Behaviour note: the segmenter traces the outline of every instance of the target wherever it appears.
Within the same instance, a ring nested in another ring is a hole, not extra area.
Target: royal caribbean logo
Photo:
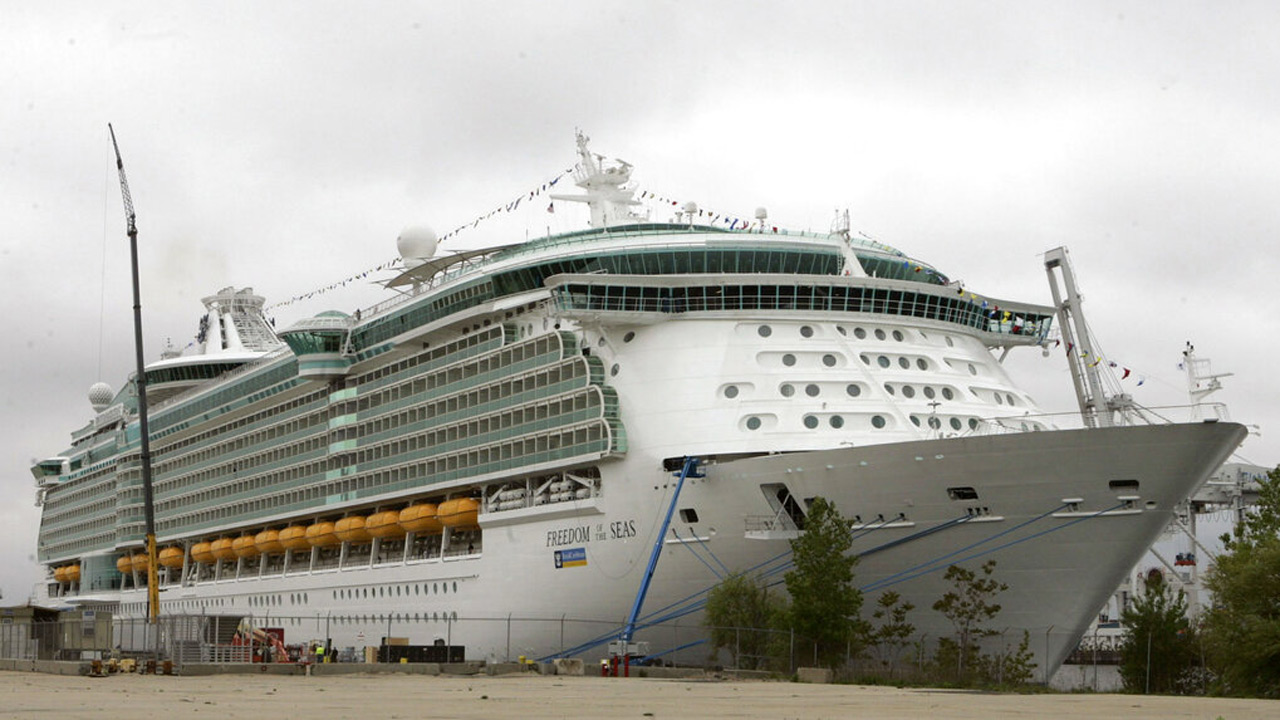
[[[587,561],[585,549],[580,547],[554,551],[554,560],[556,569],[585,566],[587,565]]]

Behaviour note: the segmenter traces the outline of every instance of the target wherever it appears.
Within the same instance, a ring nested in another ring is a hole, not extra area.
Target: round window
[[[895,395],[895,389],[890,384],[886,383],[884,386],[884,388],[889,395]]]
[[[898,362],[899,366],[904,369],[910,369],[910,362],[908,358],[904,357],[899,357]]]
[[[793,396],[795,391],[794,387],[790,384],[783,384],[779,389],[782,396],[789,397]]]
[[[913,398],[915,395],[915,391],[913,387],[905,384],[902,388],[902,393],[904,397],[909,398]]]
[[[822,359],[823,364],[828,367],[835,367],[837,363],[837,357],[832,354],[825,354]]]
[[[866,339],[866,332],[863,328],[859,327],[855,327],[854,332],[856,338],[861,339]]]
[[[931,428],[936,429],[940,428],[942,422],[935,416],[929,418],[928,423]]]
[[[916,362],[917,366],[920,370],[928,370],[929,366],[928,362],[923,358],[918,358]]]
[[[872,426],[878,429],[886,427],[886,420],[883,416],[879,415],[874,415],[871,419]]]
[[[802,337],[809,338],[813,336],[814,332],[813,327],[806,325],[800,327],[799,331]]]
[[[836,329],[839,334],[843,336],[847,336],[847,332],[845,328],[842,326],[836,326]]]
[[[805,388],[806,394],[810,397],[817,397],[820,392],[820,387],[816,384],[808,384]]]
[[[813,415],[806,415],[803,419],[803,423],[806,428],[813,429],[817,428],[819,421],[817,416]]]
[[[851,397],[858,397],[861,393],[861,389],[859,385],[850,383],[852,384],[847,385],[846,390],[847,394]]]
[[[724,397],[731,399],[736,397],[739,393],[739,389],[734,385],[730,385],[724,388]]]
[[[915,415],[911,415],[910,418],[911,422],[917,427],[921,425],[921,422],[919,417]]]
[[[930,386],[925,386],[923,389],[923,393],[926,398],[930,399],[934,398],[936,394],[934,389]]]
[[[954,393],[949,387],[944,387],[941,391],[943,398],[947,400],[951,400],[954,399]]]
[[[611,368],[611,376],[615,376],[615,377],[619,374],[620,368],[619,364],[614,363]]]
[[[978,373],[977,369],[973,364],[969,364],[968,369],[971,374],[976,376]]]
[[[882,355],[877,358],[877,363],[883,368],[888,368],[890,365],[890,361],[888,357]]]
[[[1002,396],[995,392],[994,397],[996,404],[1001,405],[1003,405],[1004,402]]]
[[[748,417],[745,424],[748,430],[757,430],[761,427],[762,423],[761,418],[754,416],[750,416],[752,417]]]
[[[904,341],[904,336],[902,332],[898,330],[894,330],[892,335],[895,340],[900,342]]]
[[[954,430],[959,430],[962,428],[962,424],[959,418],[952,417],[949,423]]]
[[[842,428],[844,424],[844,420],[842,416],[838,415],[834,415],[829,418],[829,423],[831,427],[837,429]]]
[[[635,336],[635,332],[629,331],[624,334],[623,339],[624,343],[628,343],[632,341]]]
[[[886,340],[886,334],[883,329],[876,329],[874,332],[876,338],[880,340]]]
[[[978,428],[979,423],[976,418],[970,418],[968,422],[969,428],[975,430]]]
[[[1016,405],[1015,398],[1010,394],[1006,394],[1006,398],[1009,405],[1012,406]]]
[[[758,327],[758,333],[760,337],[768,337],[772,334],[772,330],[770,326],[766,325],[762,325]]]
[[[789,353],[782,356],[782,363],[786,366],[794,366],[796,363],[796,357],[792,354]]]
[[[869,357],[865,354],[861,354],[860,357],[861,361],[866,365],[870,365],[871,362]]]

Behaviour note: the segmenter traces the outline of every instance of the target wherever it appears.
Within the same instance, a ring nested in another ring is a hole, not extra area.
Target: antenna
[[[138,262],[136,216],[122,160],[113,128],[109,122],[108,127],[115,154],[127,224],[127,234],[130,242],[135,340],[136,371],[135,382],[137,393],[140,440],[141,447],[140,458],[143,492],[146,540],[148,563],[148,616],[151,623],[157,623],[159,613],[158,562],[156,544],[153,490],[144,358]]]

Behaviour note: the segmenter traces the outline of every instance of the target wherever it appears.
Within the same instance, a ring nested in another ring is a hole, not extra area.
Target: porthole
[[[871,365],[871,360],[866,354],[862,354],[858,357],[860,357],[861,361],[866,365]]]
[[[884,388],[888,394],[892,396],[895,395],[895,390],[891,384],[885,383]]]
[[[1007,401],[1010,406],[1016,405],[1015,398],[1011,394],[1007,394],[1006,397]]]
[[[976,418],[969,418],[968,424],[970,429],[975,430],[978,428],[979,422]]]
[[[624,334],[623,339],[624,343],[628,343],[632,341],[635,337],[635,332],[629,331]]]
[[[968,369],[971,374],[976,376],[978,373],[977,369],[973,364],[969,364]]]
[[[838,415],[834,415],[829,418],[829,423],[831,427],[837,429],[842,428],[844,424],[844,420],[842,416]]]
[[[806,395],[810,397],[816,397],[820,394],[820,389],[818,385],[813,383],[806,385],[805,390]]]
[[[789,397],[793,396],[795,391],[794,387],[790,384],[783,384],[779,389],[780,394],[785,397]]]
[[[904,341],[904,336],[902,332],[898,330],[894,330],[892,333],[894,340],[900,342]]]
[[[954,343],[951,337],[949,336],[944,336],[944,339],[948,347],[954,347]]]
[[[847,385],[846,390],[847,394],[851,397],[858,397],[861,393],[861,387],[857,384],[852,383]]]
[[[939,429],[941,426],[941,421],[935,416],[931,416],[928,421],[929,426],[934,429]]]
[[[457,583],[455,580],[452,584],[452,590],[455,594],[457,591]],[[456,618],[456,611],[455,613],[455,620]]]
[[[997,393],[993,393],[995,401],[997,405],[1003,405],[1004,401],[1002,397]]]
[[[918,369],[926,371],[930,368],[927,360],[923,358],[918,358],[916,362]]]
[[[923,393],[926,398],[931,399],[935,397],[936,393],[934,389],[930,386],[925,386],[923,389]]]
[[[949,387],[944,387],[941,391],[943,398],[947,400],[951,400],[954,399],[954,393]]]
[[[859,339],[866,339],[866,331],[860,327],[856,327],[854,330],[855,337]]]
[[[814,333],[813,327],[806,325],[800,327],[799,332],[802,337],[807,338],[811,338]]]
[[[759,326],[757,331],[760,337],[766,338],[772,335],[772,330],[770,326],[766,325]]]
[[[910,369],[910,362],[908,358],[904,357],[899,357],[898,362],[899,366],[903,369]]]
[[[819,421],[817,416],[813,415],[806,415],[803,419],[803,423],[806,428],[813,429],[817,428]]]
[[[915,391],[913,387],[909,385],[904,385],[902,388],[902,393],[904,397],[909,398],[913,398],[915,395]]]
[[[890,361],[888,357],[882,355],[877,358],[877,363],[883,368],[888,368],[890,365]]]
[[[753,431],[758,430],[762,424],[761,418],[755,416],[747,417],[746,424],[747,429]]]
[[[837,357],[832,354],[825,354],[822,359],[823,364],[828,367],[835,367],[837,363]]]
[[[615,377],[619,374],[620,370],[620,365],[616,363],[611,366],[611,376]]]
[[[874,415],[871,419],[872,426],[878,429],[884,428],[886,425],[886,420],[883,416],[879,415]]]
[[[794,366],[796,363],[796,358],[793,354],[787,353],[782,356],[782,363],[786,366]]]
[[[726,398],[732,399],[737,397],[739,393],[738,387],[734,385],[728,385],[723,391]]]
[[[836,326],[836,329],[839,334],[843,336],[847,336],[847,330],[842,326]]]
[[[954,430],[962,430],[962,424],[959,418],[952,417],[949,422],[949,423]]]
[[[917,427],[921,425],[921,422],[919,417],[915,415],[910,415],[910,421]]]
[[[876,329],[874,332],[876,338],[880,340],[886,340],[886,334],[883,329]]]

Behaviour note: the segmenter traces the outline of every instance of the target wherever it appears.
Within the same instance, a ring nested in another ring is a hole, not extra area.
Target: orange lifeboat
[[[259,554],[259,550],[257,549],[254,535],[245,534],[236,538],[232,542],[232,550],[237,557],[244,558],[250,558],[255,557]]]
[[[81,576],[81,566],[78,564],[74,564],[65,567],[66,573],[66,581],[70,583],[79,583]]]
[[[233,547],[233,540],[229,538],[221,538],[212,542],[211,549],[214,556],[217,560],[235,560],[237,556]]]
[[[410,506],[400,511],[398,517],[398,524],[407,532],[422,533],[437,533],[442,531],[444,527],[437,518],[437,505],[430,503],[419,503]]]
[[[130,574],[133,569],[133,556],[129,555],[124,555],[117,560],[117,570],[123,574]]]
[[[159,552],[158,559],[160,565],[173,569],[181,569],[184,563],[184,558],[185,554],[183,548],[176,546],[171,546],[163,549]]]
[[[67,575],[68,566],[59,566],[54,569],[54,580],[59,583],[64,583],[68,582]]]
[[[392,510],[375,513],[366,518],[365,529],[372,537],[383,538],[399,537],[405,534],[405,530],[399,523],[400,512]]]
[[[479,501],[473,498],[462,497],[445,501],[439,505],[437,516],[440,522],[447,527],[460,530],[478,528]]]
[[[213,563],[216,558],[212,550],[212,542],[200,542],[191,547],[191,555],[193,560],[200,563]]]
[[[307,541],[310,545],[318,547],[329,547],[337,545],[341,542],[335,531],[335,523],[327,521],[322,521],[313,524],[307,527],[305,535]]]
[[[362,516],[349,516],[338,520],[334,527],[335,534],[342,541],[354,543],[369,543],[372,537],[366,528],[366,518]]]
[[[283,552],[285,548],[280,539],[280,531],[272,529],[268,529],[257,534],[254,539],[255,545],[258,551],[263,554],[272,553],[279,553]]]
[[[138,553],[133,555],[132,560],[132,569],[136,572],[143,573],[147,573],[149,568],[149,560],[146,553]]]
[[[305,550],[310,548],[310,543],[306,540],[307,528],[301,525],[291,525],[280,531],[278,537],[281,544],[286,550]]]

